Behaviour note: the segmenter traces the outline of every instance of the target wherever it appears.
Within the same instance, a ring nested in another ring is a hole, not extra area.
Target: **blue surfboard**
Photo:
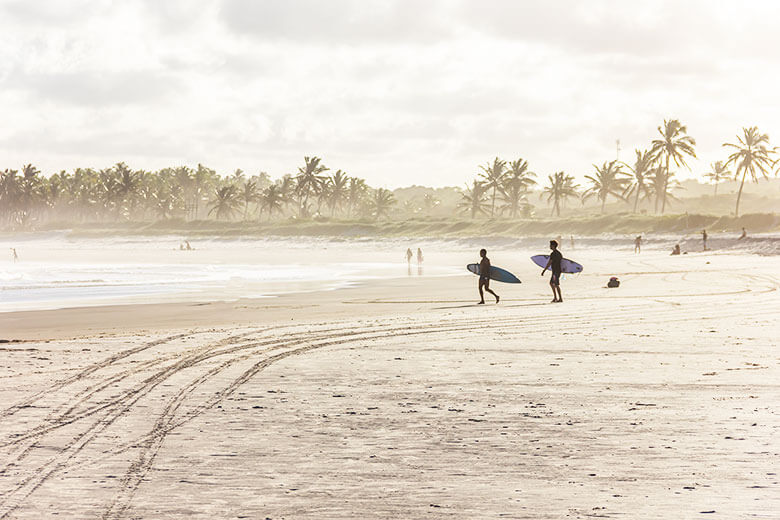
[[[580,273],[583,269],[582,265],[569,259],[563,258],[561,262],[562,272],[565,273]],[[540,267],[544,268],[549,260],[550,255],[536,255],[531,257],[531,259],[534,263]]]
[[[489,278],[500,282],[509,283],[521,283],[521,281],[513,274],[499,267],[491,266],[491,269]],[[480,268],[479,264],[469,264],[465,267],[471,272],[477,275],[480,275]]]

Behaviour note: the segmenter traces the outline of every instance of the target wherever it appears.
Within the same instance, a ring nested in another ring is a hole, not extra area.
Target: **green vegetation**
[[[659,216],[622,213],[620,214],[596,215],[586,218],[579,217],[534,219],[516,219],[502,218],[473,220],[468,218],[432,217],[393,221],[368,219],[358,220],[339,220],[324,218],[316,220],[300,220],[296,218],[273,222],[235,222],[208,220],[186,221],[179,219],[150,222],[119,222],[96,225],[71,224],[45,228],[42,230],[67,229],[71,235],[79,237],[119,235],[182,235],[189,238],[202,237],[326,237],[335,238],[388,237],[410,237],[443,238],[552,236],[560,235],[593,236],[605,233],[625,234],[646,233],[690,233],[705,228],[720,232],[738,233],[743,226],[754,232],[780,231],[780,214],[747,214],[740,217],[704,215],[671,215]]]
[[[523,227],[522,223],[538,215],[534,203],[547,203],[553,216],[570,218],[571,226],[580,221],[593,222],[594,209],[630,223],[628,208],[645,215],[650,210],[662,216],[673,203],[677,212],[681,187],[671,167],[687,167],[686,157],[695,157],[695,141],[679,121],[671,118],[658,127],[659,138],[652,141],[648,150],[636,150],[633,164],[606,160],[585,176],[586,186],[579,186],[572,175],[560,171],[548,176],[545,185],[537,186],[537,175],[523,158],[507,161],[498,157],[480,167],[481,173],[464,189],[411,187],[392,190],[370,187],[365,180],[340,170],[331,172],[320,157],[305,157],[296,174],[273,180],[263,172],[248,178],[241,169],[222,177],[206,166],[165,168],[155,172],[132,169],[123,162],[101,170],[79,168],[45,177],[33,164],[0,172],[0,230],[32,230],[64,226],[61,222],[107,229],[107,223],[140,223],[152,230],[155,222],[179,222],[186,223],[212,220],[227,223],[222,229],[269,229],[312,221],[382,222],[382,227],[393,227],[388,221],[408,222],[412,219],[465,216],[475,221],[489,219]],[[734,152],[723,161],[715,162],[705,175],[715,186],[714,198],[685,199],[684,211],[705,213],[727,211],[717,191],[718,185],[732,174],[728,167],[735,164],[734,179],[739,182],[734,215],[738,217],[746,180],[768,179],[776,169],[775,149],[770,146],[769,137],[754,127],[744,129],[736,144],[723,144]],[[776,201],[755,203],[755,196],[749,207],[751,211],[775,211]],[[474,224],[474,229],[490,225],[484,222]],[[597,207],[587,205],[594,198]],[[579,203],[567,205],[572,198]]]

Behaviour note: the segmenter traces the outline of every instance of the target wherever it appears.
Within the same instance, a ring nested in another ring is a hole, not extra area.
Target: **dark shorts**
[[[552,274],[550,280],[550,284],[553,285],[560,285],[560,277],[561,273],[552,272]]]
[[[488,286],[491,278],[487,277],[480,276],[479,280],[479,284],[482,285]]]

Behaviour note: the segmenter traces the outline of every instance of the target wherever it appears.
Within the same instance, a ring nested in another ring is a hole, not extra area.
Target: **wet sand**
[[[0,434],[0,518],[188,518],[722,518],[775,518],[780,508],[780,416],[778,278],[771,258],[711,254],[680,257],[619,254],[598,263],[588,258],[584,274],[564,279],[564,304],[549,304],[548,288],[535,269],[521,272],[521,287],[499,286],[502,304],[476,306],[475,277],[395,279],[367,287],[273,299],[225,303],[113,307],[0,315],[0,335],[26,341],[2,344]],[[623,285],[614,291],[603,287],[610,275],[620,275]]]

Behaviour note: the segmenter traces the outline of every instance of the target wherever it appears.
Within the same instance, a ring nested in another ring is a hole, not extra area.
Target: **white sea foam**
[[[417,275],[417,270],[409,271],[399,244],[348,244],[323,240],[226,240],[216,239],[192,241],[193,251],[180,251],[181,237],[119,237],[92,239],[69,239],[62,235],[35,237],[30,236],[0,240],[0,251],[8,251],[8,256],[0,259],[0,312],[80,306],[147,302],[231,300],[241,298],[266,297],[284,293],[335,289],[376,278]],[[452,267],[427,267],[425,275],[448,275],[456,272]],[[10,247],[18,249],[19,262],[12,262]]]

